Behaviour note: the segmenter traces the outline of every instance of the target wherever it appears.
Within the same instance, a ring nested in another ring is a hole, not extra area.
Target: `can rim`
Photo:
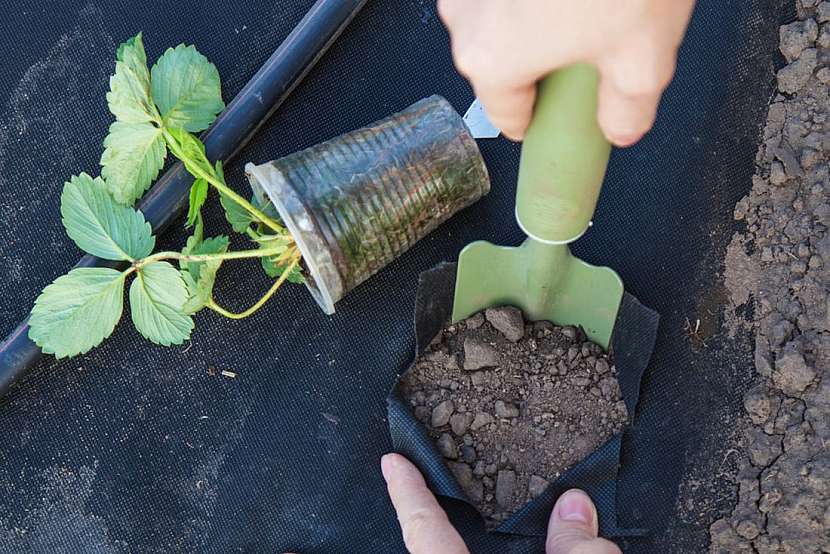
[[[268,199],[273,204],[300,251],[307,271],[304,283],[314,299],[325,313],[329,315],[335,313],[335,298],[339,299],[342,294],[342,279],[335,271],[323,269],[335,267],[331,255],[322,238],[314,239],[320,232],[313,228],[313,218],[298,196],[277,167],[271,162],[258,165],[248,162],[245,167],[245,171],[255,195],[261,200]],[[318,243],[312,248],[307,239]]]

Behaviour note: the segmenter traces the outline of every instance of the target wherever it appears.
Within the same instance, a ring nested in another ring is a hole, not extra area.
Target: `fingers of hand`
[[[517,141],[523,139],[532,117],[536,96],[536,83],[530,83],[518,86],[490,85],[485,83],[474,85],[477,98],[481,101],[489,120],[508,138]]]
[[[675,70],[675,52],[657,48],[649,45],[635,46],[601,60],[598,65],[602,76],[600,85],[598,118],[600,126],[608,139],[618,146],[628,146],[638,141],[654,124],[658,105],[663,92],[671,80]]]
[[[535,83],[541,72],[531,67],[535,63],[526,54],[506,46],[503,40],[506,34],[512,36],[510,6],[504,3],[491,2],[486,6],[478,5],[479,0],[441,0],[438,4],[439,13],[450,31],[454,64],[458,71],[470,81],[490,120],[506,137],[517,140],[522,138],[531,119],[535,97]],[[521,7],[513,7],[513,13]]]
[[[429,490],[422,476],[416,467],[403,457],[397,454],[388,454],[381,459],[382,472],[387,483],[389,495],[398,517],[407,549],[413,554],[469,554],[461,537],[450,523],[445,513]]]
[[[598,538],[598,518],[595,506],[588,496],[582,490],[572,489],[560,496],[555,505],[549,523],[546,545],[546,554],[621,554],[620,549],[613,543],[604,539]]]

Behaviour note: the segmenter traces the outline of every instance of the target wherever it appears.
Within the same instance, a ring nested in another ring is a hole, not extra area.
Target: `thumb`
[[[546,554],[621,554],[620,549],[613,543],[604,539],[598,538],[598,518],[595,506],[586,493],[578,489],[571,489],[560,496],[555,505],[549,522],[546,546]]]
[[[451,524],[446,514],[428,488],[422,475],[414,465],[401,455],[395,454],[386,454],[381,460],[381,469],[387,485],[389,495],[398,517],[402,529],[403,539],[408,551],[413,554],[470,554],[462,538]]]

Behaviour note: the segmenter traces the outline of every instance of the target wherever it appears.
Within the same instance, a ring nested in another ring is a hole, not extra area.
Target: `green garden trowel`
[[[459,257],[452,319],[457,322],[489,307],[511,305],[521,309],[530,321],[547,320],[559,325],[581,326],[590,340],[607,350],[624,290],[622,281],[611,268],[593,266],[571,255],[568,245],[582,236],[590,225],[606,170],[611,148],[597,124],[598,74],[592,65],[578,64],[554,72],[540,83],[533,119],[523,143],[518,179],[516,206],[516,220],[528,237],[519,247],[504,247],[481,241],[472,243],[463,249]]]

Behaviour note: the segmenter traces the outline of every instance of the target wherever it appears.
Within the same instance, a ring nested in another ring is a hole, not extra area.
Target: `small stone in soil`
[[[482,482],[477,480],[472,480],[466,491],[465,491],[473,502],[480,503],[482,502],[484,495],[484,487]]]
[[[759,384],[746,393],[744,399],[744,406],[754,424],[760,424],[765,422],[768,418],[771,412],[771,403],[766,388],[763,384]]]
[[[471,382],[473,386],[483,386],[487,381],[487,376],[485,372],[473,372],[470,377],[471,378]]]
[[[447,433],[443,433],[436,442],[437,447],[442,456],[449,459],[457,459],[459,454],[457,446],[451,436]]]
[[[479,312],[473,316],[472,316],[465,321],[465,326],[466,324],[467,329],[476,329],[480,327],[484,324],[485,318],[483,314]]]
[[[493,417],[489,414],[481,412],[476,414],[474,419],[470,427],[474,432],[494,421]]]
[[[496,501],[498,505],[503,508],[508,508],[512,506],[513,495],[516,487],[516,477],[515,472],[508,470],[503,470],[498,472],[498,476],[496,482]]]
[[[479,339],[474,337],[467,337],[464,342],[464,369],[472,371],[491,367],[495,367],[499,365],[499,356],[498,352],[495,348]]]
[[[494,328],[512,342],[517,342],[524,336],[524,320],[521,311],[514,307],[507,306],[496,308],[490,308],[485,311],[486,318]]]
[[[476,462],[476,457],[477,457],[475,449],[472,446],[466,445],[461,447],[461,458],[465,463],[472,464]]]
[[[463,436],[466,432],[471,422],[472,414],[466,414],[456,413],[451,416],[450,421],[450,425],[453,432],[455,434],[458,436]]]
[[[414,411],[414,415],[420,422],[425,423],[429,422],[431,416],[431,412],[429,408],[425,406],[417,406]]]
[[[501,400],[495,401],[495,411],[497,416],[501,418],[506,419],[514,418],[519,416],[519,410],[516,406],[511,403],[507,403]]]
[[[538,496],[543,493],[549,484],[547,480],[541,477],[536,475],[532,475],[529,480],[528,485],[528,493],[530,497],[534,498]]]
[[[795,350],[786,350],[778,359],[775,364],[775,370],[773,373],[773,382],[786,394],[790,396],[797,396],[801,393],[803,393],[816,377],[816,373],[814,369],[808,366],[802,354]]]
[[[779,89],[785,93],[792,94],[797,92],[803,88],[809,81],[817,65],[817,50],[814,48],[808,48],[802,52],[799,58],[783,68],[778,72],[777,77]]]
[[[445,400],[437,405],[433,410],[431,416],[431,426],[434,428],[442,427],[448,423],[454,410],[454,404],[452,400]]]
[[[453,474],[461,487],[465,492],[469,490],[474,478],[470,466],[461,462],[449,462],[448,464]]]

